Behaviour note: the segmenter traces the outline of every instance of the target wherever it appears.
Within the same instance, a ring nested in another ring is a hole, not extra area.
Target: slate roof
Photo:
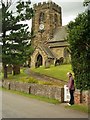
[[[68,41],[59,41],[61,42],[57,41],[59,42],[53,42],[49,43],[50,47],[50,48],[61,47],[65,47],[69,45],[67,42]]]
[[[48,46],[42,44],[41,47],[47,55],[49,59],[50,58],[55,58],[55,55],[53,54]]]
[[[53,48],[56,47],[61,47],[68,46],[69,45],[67,41],[66,42],[67,32],[67,26],[60,26],[62,27],[58,27],[55,31],[53,36],[55,36],[53,38],[48,41],[48,43],[51,49],[52,46]]]
[[[60,26],[62,27],[58,27],[55,31],[54,33],[54,37],[48,41],[51,42],[53,42],[56,41],[54,42],[59,41],[64,41],[67,35],[67,29],[66,31],[67,27],[65,26]]]

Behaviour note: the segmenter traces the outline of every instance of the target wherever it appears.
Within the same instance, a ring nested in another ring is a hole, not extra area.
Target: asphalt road
[[[85,113],[79,112],[74,110],[68,109],[65,108],[63,104],[56,105],[44,102],[38,100],[32,99],[19,95],[7,92],[4,91],[2,95],[2,117],[5,118],[88,118],[88,115]]]

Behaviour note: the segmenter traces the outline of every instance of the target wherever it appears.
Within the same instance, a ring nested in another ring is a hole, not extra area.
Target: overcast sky
[[[83,1],[85,0],[52,0],[54,2],[60,6],[61,6],[62,10],[62,24],[65,25],[69,23],[70,21],[75,19],[78,14],[83,12],[84,10],[85,12],[85,7],[83,5]],[[34,4],[40,2],[46,2],[44,1],[48,2],[46,1],[52,1],[50,0],[31,0],[31,3]],[[15,9],[14,8],[16,1],[19,1],[17,0],[11,0],[13,1],[13,5],[12,5],[11,9]]]

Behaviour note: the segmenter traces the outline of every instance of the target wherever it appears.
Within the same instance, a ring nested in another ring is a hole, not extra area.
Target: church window
[[[55,15],[55,26],[57,26],[58,22],[58,17],[56,13]]]
[[[41,11],[39,18],[39,23],[44,22],[45,16],[46,15],[42,12]]]

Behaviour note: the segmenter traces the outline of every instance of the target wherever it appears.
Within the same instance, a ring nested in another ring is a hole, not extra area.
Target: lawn
[[[46,69],[43,67],[36,68],[32,69],[32,67],[31,70],[33,70],[34,72],[38,72],[38,73],[47,75],[52,77],[57,78],[61,80],[67,81],[68,79],[66,75],[66,74],[68,71],[72,72],[72,69],[70,64],[65,64],[67,65],[62,65],[58,66],[54,67],[56,66],[51,66],[51,67]],[[51,81],[46,81],[38,80],[32,77],[25,73],[25,70],[28,68],[22,68],[21,70],[21,74],[20,74],[13,76],[12,74],[8,74],[8,80],[11,80],[23,82],[34,83],[48,85],[57,85],[55,82]],[[61,83],[60,86],[62,86]]]
[[[6,80],[16,81],[20,82],[24,82],[27,83],[25,82],[29,83],[33,83],[43,85],[54,85],[58,86],[56,85],[63,86],[63,84],[62,83],[58,84],[52,81],[48,81],[40,80],[37,79],[32,77],[25,72],[25,70],[28,68],[21,68],[20,72],[21,70],[20,74],[16,75],[13,76],[12,74],[8,74],[8,78]]]
[[[20,74],[15,75],[9,74],[8,73],[8,78],[9,80],[22,81],[22,77],[23,79],[27,79],[28,75],[26,75],[25,70],[25,68],[21,68],[20,70]]]
[[[37,68],[33,68],[33,70],[31,67],[31,70],[35,72],[39,72],[38,73],[47,75],[52,77],[57,78],[61,80],[67,81],[67,79],[68,79],[66,75],[68,71],[69,72],[72,72],[72,69],[71,64],[66,64],[58,66],[54,67],[56,66],[52,66],[49,68],[45,68],[41,66],[42,67]]]

